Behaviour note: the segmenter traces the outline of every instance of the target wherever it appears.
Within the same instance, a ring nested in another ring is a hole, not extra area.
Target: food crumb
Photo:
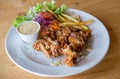
[[[63,65],[62,60],[56,60],[58,61],[54,61],[49,64],[52,66],[59,66]]]
[[[82,58],[80,59],[83,59],[87,56],[84,55],[80,57]]]
[[[85,49],[89,52],[92,51],[92,48],[93,47],[89,46]]]

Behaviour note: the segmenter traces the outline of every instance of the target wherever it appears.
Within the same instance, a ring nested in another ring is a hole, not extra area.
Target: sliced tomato
[[[39,12],[38,14],[44,18],[49,18],[53,16],[51,13],[47,12]]]

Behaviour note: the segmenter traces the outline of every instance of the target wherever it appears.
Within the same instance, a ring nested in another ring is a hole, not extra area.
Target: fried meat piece
[[[33,47],[34,49],[43,51],[48,58],[51,56],[51,53],[49,45],[51,44],[46,41],[42,39],[41,39],[37,41],[33,44]]]
[[[71,46],[67,46],[67,48],[63,50],[65,57],[64,61],[65,65],[70,66],[74,66],[76,64],[77,54],[76,52],[72,51],[73,50],[69,47]]]
[[[69,66],[73,66],[75,65],[77,61],[76,61],[79,56],[78,56],[80,52],[84,49],[87,42],[90,38],[91,36],[91,32],[90,30],[84,31],[81,30],[73,27],[62,27],[56,30],[52,29],[53,28],[47,29],[45,30],[40,32],[38,41],[37,41],[33,44],[33,48],[38,51],[40,50],[44,52],[47,57],[55,57],[63,55],[65,55],[65,57],[64,61],[65,65]]]
[[[51,40],[50,38],[46,38],[46,40],[44,39],[40,39],[33,44],[33,48],[38,51],[40,50],[44,52],[47,57],[50,58],[51,56],[56,57],[62,55],[63,55],[62,51],[60,47],[56,42]]]
[[[76,36],[69,36],[68,40],[69,40],[71,48],[76,51],[79,52],[82,50],[85,45],[84,41],[82,37],[77,38]]]

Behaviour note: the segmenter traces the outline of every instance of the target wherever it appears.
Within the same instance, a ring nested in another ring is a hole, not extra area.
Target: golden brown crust
[[[44,32],[40,32],[41,34],[39,36],[38,42],[37,40],[33,45],[33,48],[36,50],[40,50],[44,52],[47,57],[55,57],[63,55],[65,55],[64,64],[68,66],[73,66],[75,65],[77,61],[76,61],[78,56],[76,55],[80,53],[85,46],[86,42],[88,41],[91,36],[91,31],[83,31],[79,29],[72,27],[64,27],[66,28],[61,28],[57,30],[51,29],[52,28],[42,31]]]

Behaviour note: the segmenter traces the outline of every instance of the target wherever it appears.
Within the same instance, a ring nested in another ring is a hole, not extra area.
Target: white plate
[[[92,44],[93,50],[88,54],[86,58],[80,61],[77,66],[73,67],[68,67],[64,65],[60,66],[50,66],[49,64],[51,61],[61,59],[60,57],[55,59],[50,59],[46,58],[46,56],[42,53],[38,53],[33,49],[31,44],[27,44],[21,40],[20,36],[17,33],[15,28],[11,27],[11,28],[8,33],[6,37],[5,45],[6,51],[10,59],[18,66],[24,70],[30,72],[30,73],[42,76],[55,77],[60,77],[72,75],[79,73],[80,73],[89,69],[93,67],[97,64],[103,59],[106,54],[109,47],[110,39],[109,40],[109,35],[104,25],[95,17],[85,12],[79,10],[73,9],[69,9],[68,12],[74,14],[79,14],[83,21],[90,20],[88,19],[93,19],[95,22],[89,26],[92,30],[93,41]]]

